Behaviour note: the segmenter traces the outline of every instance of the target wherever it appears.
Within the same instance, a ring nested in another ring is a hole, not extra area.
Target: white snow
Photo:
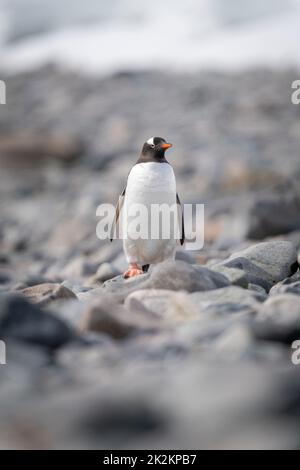
[[[48,62],[55,62],[63,66],[77,69],[84,73],[107,73],[124,69],[164,68],[176,70],[192,70],[200,68],[212,68],[233,70],[263,65],[275,67],[290,66],[300,67],[299,31],[300,27],[300,0],[293,0],[289,7],[270,14],[263,14],[256,18],[231,24],[224,22],[220,10],[215,7],[223,4],[222,0],[203,0],[197,3],[197,10],[193,16],[194,0],[178,3],[152,1],[148,11],[145,2],[139,2],[146,7],[140,11],[135,0],[127,0],[128,4],[137,8],[129,11],[125,9],[107,21],[84,25],[75,23],[72,27],[66,25],[49,33],[41,34],[13,44],[1,47],[1,17],[5,21],[0,9],[0,41],[1,67],[17,70],[32,68]]]

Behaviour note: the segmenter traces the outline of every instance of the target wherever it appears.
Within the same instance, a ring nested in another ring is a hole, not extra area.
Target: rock
[[[130,312],[123,307],[119,305],[114,301],[112,296],[104,296],[89,304],[83,316],[80,327],[81,331],[92,331],[106,334],[117,340],[124,339],[129,337],[142,331],[151,331],[158,328],[157,320],[151,312],[146,312],[146,316],[141,314],[145,312],[138,312],[131,310]]]
[[[210,265],[210,269],[220,273],[227,277],[231,284],[245,288],[249,287],[248,286],[248,282],[247,277],[244,271],[240,269],[234,268],[229,268],[225,266],[218,264],[214,265]]]
[[[248,286],[248,290],[252,291],[257,292],[265,296],[266,296],[267,292],[266,291],[263,287],[256,284],[249,283]]]
[[[112,397],[109,399],[94,401],[92,408],[80,410],[80,422],[76,423],[79,429],[87,429],[90,433],[104,435],[107,441],[112,440],[118,442],[122,442],[124,434],[128,435],[129,442],[139,436],[146,436],[151,432],[155,433],[157,430],[166,428],[166,420],[163,413],[151,406],[148,401],[140,397],[127,399],[125,403],[118,399]]]
[[[243,323],[239,323],[229,328],[213,343],[213,347],[217,353],[222,354],[225,360],[240,359],[244,357],[249,357],[255,350],[255,340],[253,335],[251,331],[247,325]]]
[[[40,347],[36,347],[36,345],[22,342],[10,338],[7,342],[7,362],[3,372],[8,372],[8,378],[12,373],[17,384],[20,379],[28,374],[36,375],[40,368],[49,366],[49,355],[47,349]]]
[[[189,295],[183,292],[174,292],[173,290],[155,289],[146,289],[144,290],[139,290],[132,293],[126,298],[124,306],[130,311],[135,308],[138,309],[140,304],[142,304],[144,308],[158,315],[163,321],[181,321],[190,319],[198,313],[193,302],[191,302]]]
[[[220,312],[229,314],[244,311],[256,311],[260,303],[264,301],[267,296],[261,294],[248,291],[236,286],[230,286],[204,292],[195,292],[191,293],[181,292],[175,292],[171,290],[157,289],[152,289],[138,290],[130,294],[125,301],[125,307],[129,310],[135,306],[137,302],[141,303],[146,309],[156,313],[163,319],[167,321],[186,321],[197,317],[209,309],[212,312],[216,313]]]
[[[273,295],[260,307],[259,312],[253,325],[253,331],[258,339],[281,342],[290,346],[293,341],[300,338],[300,309],[299,296],[292,294],[282,294],[278,295]]]
[[[2,168],[29,168],[43,165],[52,159],[56,159],[62,162],[68,163],[79,157],[83,150],[82,145],[71,136],[64,134],[53,134],[37,132],[30,132],[17,132],[0,136],[0,163]]]
[[[25,299],[20,296],[15,296],[9,295],[7,296],[1,296],[0,303],[0,337],[3,339],[12,339],[42,347],[50,350],[54,350],[66,344],[72,340],[77,339],[74,331],[63,321],[51,313],[43,312],[38,306],[31,304]]]
[[[54,280],[53,278],[45,277],[41,275],[29,275],[31,276],[27,276],[23,279],[22,280],[22,284],[24,285],[24,289],[27,287],[31,287],[43,284],[51,284],[55,283],[57,284],[61,284],[61,279],[58,279]]]
[[[154,266],[150,269],[150,277],[144,282],[140,288],[164,289],[177,291],[182,290],[189,292],[212,290],[226,286],[230,284],[227,278],[221,274],[204,267],[196,265],[191,265],[182,261],[165,261]]]
[[[80,292],[75,295],[77,295],[77,299],[83,302],[87,302],[88,303],[91,301],[101,297],[105,294],[104,289],[103,291],[102,287],[95,287],[97,288],[92,288],[84,292]]]
[[[1,269],[0,270],[0,284],[6,284],[10,282],[11,281],[11,277],[10,276],[5,270]]]
[[[214,289],[230,285],[229,280],[221,274],[204,267],[196,265],[192,265],[182,261],[167,261],[151,266],[148,272],[133,278],[124,280],[123,276],[119,276],[103,283],[103,289],[109,293],[115,293],[116,299],[123,301],[131,292],[142,289],[163,289],[176,291],[180,290],[184,290],[188,292],[200,291]]]
[[[297,257],[297,253],[292,243],[285,241],[272,241],[258,244],[249,247],[244,250],[235,253],[228,259],[221,263],[223,266],[241,269],[245,272],[249,283],[260,285],[268,291],[274,284],[291,275],[298,269]]]
[[[86,309],[86,305],[84,302],[80,302],[76,297],[76,300],[70,299],[66,302],[55,302],[55,315],[69,325],[76,331],[80,331],[80,327],[83,316]],[[46,312],[51,312],[50,308],[54,308],[51,303],[50,305],[46,307]]]
[[[105,293],[114,294],[116,299],[117,300],[122,302],[132,292],[142,287],[145,280],[149,278],[150,274],[146,273],[129,279],[124,279],[122,275],[117,276],[103,283],[102,288]]]
[[[60,284],[70,290],[77,296],[77,293],[82,293],[87,292],[92,289],[92,288],[88,286],[84,286],[76,283],[70,282],[69,280],[65,280]]]
[[[90,278],[87,282],[87,285],[91,285],[100,284],[121,274],[121,272],[111,263],[103,262],[99,267],[95,275]]]
[[[45,306],[54,301],[59,300],[77,299],[76,295],[72,291],[66,287],[60,284],[44,283],[45,284],[40,284],[30,287],[25,288],[19,291],[23,295],[31,302],[37,304],[41,306]]]
[[[300,201],[291,193],[286,194],[271,194],[258,196],[251,201],[247,210],[247,224],[245,234],[247,238],[259,240],[267,237],[291,232],[300,228]]]
[[[300,295],[300,273],[298,272],[292,276],[288,278],[287,278],[273,286],[271,290],[270,291],[270,295],[274,295],[288,293],[296,294]]]
[[[230,286],[206,292],[198,292],[190,294],[191,300],[196,304],[200,306],[205,306],[205,304],[231,304],[235,304],[239,306],[239,307],[248,306],[256,308],[258,307],[259,303],[263,302],[266,298],[266,294],[262,294],[257,292],[249,291],[237,286]]]
[[[258,342],[255,337],[249,325],[244,322],[240,322],[231,326],[212,343],[211,347],[216,356],[227,362],[246,360],[253,359],[261,361],[271,361],[275,363],[286,359],[285,351],[271,343]]]
[[[28,234],[27,230],[20,231],[17,227],[8,227],[5,231],[3,235],[3,239],[2,242],[4,245],[6,251],[9,252],[15,252],[20,253],[24,251],[28,248]],[[0,158],[0,164],[1,162],[1,156]]]

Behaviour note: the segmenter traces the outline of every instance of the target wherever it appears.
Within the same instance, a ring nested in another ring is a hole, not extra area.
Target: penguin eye
[[[150,144],[150,146],[153,150],[155,148],[155,144]]]

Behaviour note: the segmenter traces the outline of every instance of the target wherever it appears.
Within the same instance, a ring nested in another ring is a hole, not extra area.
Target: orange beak
[[[170,148],[171,146],[172,148],[172,144],[170,143],[163,143],[162,145],[161,143],[161,148],[166,149]]]

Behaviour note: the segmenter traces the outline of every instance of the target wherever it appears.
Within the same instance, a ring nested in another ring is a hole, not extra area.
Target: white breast
[[[127,195],[135,194],[151,192],[171,192],[176,194],[176,185],[175,176],[172,167],[167,163],[146,162],[148,163],[145,163],[136,164],[132,169],[128,177],[126,192]]]
[[[169,206],[176,206],[176,182],[174,173],[172,167],[167,163],[148,162],[136,164],[132,169],[128,177],[125,198],[124,211],[125,215],[124,226],[124,231],[128,238],[124,240],[124,249],[128,262],[136,262],[140,264],[152,264],[174,256],[175,250],[176,240],[164,239],[133,239],[133,234],[126,224],[128,221],[128,214],[132,205],[141,204],[148,208],[150,214],[150,207],[154,204],[166,204]]]

